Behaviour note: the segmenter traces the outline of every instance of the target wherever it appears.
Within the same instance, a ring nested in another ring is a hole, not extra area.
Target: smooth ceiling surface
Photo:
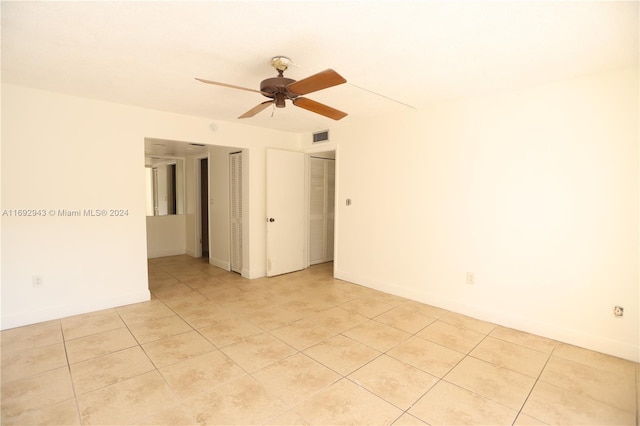
[[[259,94],[197,83],[196,77],[258,89],[261,80],[277,75],[269,65],[271,57],[282,54],[291,58],[294,63],[284,75],[297,80],[330,67],[346,77],[349,83],[307,96],[349,113],[351,117],[372,117],[412,109],[398,102],[420,109],[443,101],[538,85],[544,83],[633,65],[638,63],[638,2],[542,2],[356,1],[273,1],[53,2],[22,2],[2,1],[2,78],[5,82],[75,95],[184,114],[231,121],[266,98]],[[285,109],[268,109],[241,123],[296,132],[328,128],[332,121],[289,104]],[[400,101],[394,102],[372,92]]]

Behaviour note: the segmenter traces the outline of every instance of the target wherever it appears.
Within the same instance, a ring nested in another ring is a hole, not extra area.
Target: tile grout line
[[[185,402],[191,399],[198,398],[199,396],[211,391],[211,389],[206,390],[196,394],[192,395],[187,398],[180,397],[173,388],[166,380],[160,369],[151,359],[138,340],[132,332],[130,331],[149,360],[153,365],[165,384],[171,391],[177,402],[174,406],[178,406],[183,407]],[[228,358],[228,356],[217,346],[200,333],[191,323],[184,318],[163,300],[159,296],[153,295],[179,318],[189,326],[192,330],[179,334],[185,334],[194,331],[208,342],[218,351]],[[176,276],[160,267],[164,272],[175,279],[180,283],[186,285],[196,292],[203,296],[208,300],[212,300],[207,295],[192,287],[182,281]],[[165,408],[160,410],[145,417],[146,418],[157,414],[163,411]],[[242,371],[248,374],[246,370],[234,362],[234,365],[238,366]],[[181,361],[176,362],[168,365],[174,365]],[[193,418],[191,412],[188,413]],[[153,293],[150,288],[150,293],[153,294]],[[163,339],[153,340],[158,341]]]
[[[451,367],[447,373],[441,377],[438,377],[422,369],[397,358],[387,353],[413,337],[423,339],[418,334],[441,319],[439,318],[421,328],[417,331],[411,334],[405,339],[383,352],[372,360],[361,366],[357,369],[350,373],[350,375],[359,370],[384,355],[388,356],[406,365],[409,365],[434,377],[437,379],[435,383],[415,400],[407,409],[404,409],[383,398],[366,388],[356,383],[351,379],[344,376],[355,384],[371,393],[373,395],[391,404],[403,412],[396,418],[392,424],[399,420],[399,418],[406,414],[424,421],[424,420],[408,412],[412,407],[441,382],[444,381],[445,376],[464,360],[469,355],[459,352],[464,355],[456,364]],[[488,335],[487,333],[474,347],[469,350],[469,353],[483,341]],[[445,347],[439,343],[425,338],[425,340],[440,346]],[[373,318],[373,320],[384,313],[381,314]],[[460,328],[467,328],[465,327],[457,327]]]
[[[129,327],[129,325],[122,317],[119,312],[117,312],[120,318],[123,322],[132,336],[138,344],[138,345],[163,381],[174,397],[177,402],[174,406],[182,406],[184,401],[169,384],[157,365],[151,358],[141,343]],[[168,305],[161,299],[156,296],[159,301],[170,310],[179,318],[187,324],[192,330],[197,332],[194,327],[177,313],[172,307]],[[156,415],[166,409],[166,407],[139,419],[135,419],[136,422],[143,420],[146,418]],[[171,274],[163,270],[165,272],[172,277],[178,280],[179,284],[183,282],[181,281]],[[188,331],[180,334],[184,334],[190,332]],[[153,293],[150,289],[150,293],[153,294]],[[153,340],[158,341],[163,339]],[[150,299],[150,302],[154,299]]]
[[[470,350],[463,354],[464,356],[440,378],[426,391],[408,408],[406,410],[402,410],[402,413],[394,422],[398,420],[404,413],[411,415],[408,412],[416,402],[423,398],[428,393],[439,383],[444,380],[459,364],[469,357],[479,359],[470,354],[482,343],[487,340],[487,337],[492,337],[499,340],[525,348],[534,350],[536,349],[529,348],[518,343],[511,342],[498,337],[489,336],[496,327],[494,327],[491,331],[484,335],[484,337],[477,343]],[[388,352],[412,337],[421,337],[416,335],[429,326],[429,324],[409,336],[401,342],[396,344],[390,348],[383,352],[381,352],[374,358],[370,360],[353,371],[345,375],[338,373],[340,377],[336,382],[345,378],[356,385],[366,390],[370,393],[386,401],[385,399],[377,395],[373,392],[359,385],[352,378],[348,377],[350,375],[384,355],[390,356]],[[540,381],[541,377],[548,365],[557,348],[558,343],[556,342],[552,350],[548,354],[545,362],[538,374],[533,384],[516,415],[514,423],[522,413],[523,409],[533,392],[533,391]],[[163,305],[169,308],[176,316],[189,325],[190,329],[197,332],[202,337],[210,343],[215,348],[223,353],[222,349],[204,337],[191,323],[187,321],[162,299],[156,296],[155,296]],[[271,333],[270,330],[265,329],[250,321],[253,324],[263,330],[263,332],[268,334],[272,337],[291,347],[297,351],[293,354],[288,356],[286,358],[300,354],[308,357],[312,359],[309,355],[307,355],[302,351],[308,349],[298,349],[290,345]],[[116,311],[119,317],[122,321],[129,332],[136,341],[138,346],[142,348],[145,355],[154,366],[155,370],[159,372],[159,368],[151,360],[138,339],[132,332],[128,323],[125,322],[120,312]],[[70,362],[67,347],[67,341],[64,336],[64,332],[62,329],[62,323],[60,322],[59,324],[63,338],[67,367],[71,376]],[[199,290],[190,286],[176,278],[175,276],[167,272],[168,275],[176,279],[180,283],[190,287],[195,292],[202,295],[208,300],[213,300],[208,295],[203,293]],[[79,416],[79,409],[78,398],[72,376],[71,378],[71,382],[73,390],[75,402],[76,402],[76,410]],[[391,308],[377,315],[373,318],[368,318],[369,322],[372,320],[384,325],[388,325],[377,320],[381,315],[396,308],[391,306]],[[247,374],[256,380],[252,373],[247,371],[242,367],[236,364]],[[637,398],[636,399],[636,423],[638,416],[638,411],[640,407],[638,407]],[[637,376],[640,375],[640,369],[636,368],[636,384],[638,380]],[[318,363],[321,365],[334,371],[333,369],[314,359]],[[181,399],[176,397],[179,405],[183,402]],[[343,335],[344,337],[351,339],[350,337],[344,336],[342,332],[336,335]],[[160,373],[167,387],[168,383],[164,380],[164,376]],[[312,277],[305,277],[305,281],[307,279],[312,280]],[[441,319],[438,317],[432,324]],[[342,305],[334,305],[334,307],[339,307]],[[306,399],[296,404],[299,404],[308,399]],[[435,342],[434,343],[443,346],[442,344]],[[514,371],[504,367],[500,367],[512,371]],[[159,267],[159,269],[165,272],[166,271]],[[234,284],[233,287],[240,288]],[[361,296],[358,296],[351,300],[356,299]],[[499,367],[497,364],[489,363]],[[637,384],[636,386],[636,397],[637,395]],[[391,404],[397,407],[396,405],[387,401]],[[169,386],[174,394],[173,389]],[[248,292],[252,290],[244,290]],[[428,338],[424,340],[430,341]],[[323,342],[328,340],[326,338]],[[331,384],[327,387],[333,386]],[[404,363],[404,361],[398,360],[400,361]],[[388,326],[394,328],[393,326]],[[326,386],[323,390],[327,388]],[[377,351],[377,349],[373,348]],[[483,397],[489,399],[489,398]]]
[[[420,418],[408,412],[413,408],[413,406],[421,400],[426,395],[436,386],[442,381],[442,378],[436,376],[430,373],[425,371],[426,373],[429,374],[437,379],[436,382],[417,398],[407,409],[403,410],[403,413],[395,420],[393,424],[399,420],[403,415],[409,415],[422,421],[428,423]],[[412,334],[411,337],[422,338],[417,335],[433,324],[440,320],[440,319],[444,314],[432,322],[426,325],[419,330]],[[397,360],[405,364],[411,365],[401,360]],[[413,366],[421,371],[425,370],[423,370],[417,367]],[[398,358],[392,357],[396,360]],[[435,342],[431,343],[439,344]],[[392,356],[388,354],[386,356]]]
[[[196,332],[208,342],[212,344],[224,357],[232,361],[234,365],[241,369],[246,376],[250,377],[258,383],[261,383],[254,375],[251,371],[247,370],[242,366],[231,359],[223,349],[225,347],[220,347],[216,345],[199,332],[201,331],[196,328],[187,320],[181,316],[181,315],[159,298],[166,306],[170,309],[182,320],[190,326],[192,330]],[[282,359],[289,358],[298,354],[307,355],[302,353],[303,352],[285,342],[276,336],[272,335],[269,330],[267,330],[251,321],[248,321],[262,330],[262,334],[267,334],[290,347],[297,352]],[[217,388],[218,386],[211,388],[191,396],[185,399],[179,398],[176,394],[176,396],[179,401],[177,405],[182,406],[185,401],[199,397],[199,396],[209,392],[213,389]],[[172,273],[166,272],[181,283],[186,285],[190,287],[195,291],[203,296],[207,299],[216,302],[205,294],[183,282],[178,278],[171,274]],[[272,394],[272,396],[276,398],[282,402],[288,408],[285,412],[277,414],[274,418],[279,416],[292,409],[293,409],[293,406],[289,406],[286,402],[281,400],[278,396]],[[262,368],[270,366],[280,361],[277,361]],[[167,384],[174,394],[173,390],[169,384]],[[235,288],[240,288],[235,285],[231,285]],[[238,378],[231,380],[234,381],[240,379]],[[165,381],[164,377],[160,371],[161,375]],[[171,364],[172,366],[178,362]],[[236,314],[234,317],[238,317]],[[255,372],[262,370],[260,369]],[[273,419],[269,419],[268,421]]]
[[[551,359],[551,358],[557,344],[557,342],[549,353],[545,362],[543,366],[540,370],[531,388],[522,404],[514,422],[517,420],[521,413],[527,415],[526,413],[522,413],[522,411],[530,397],[537,385],[546,367]],[[544,420],[543,423],[547,423]],[[529,416],[532,417],[534,416]]]
[[[60,332],[62,336],[65,353],[65,358],[67,363],[67,367],[69,374],[69,380],[70,380],[73,393],[73,397],[76,410],[77,417],[81,425],[82,423],[82,419],[79,404],[79,396],[77,393],[75,384],[73,379],[73,375],[71,371],[71,365],[68,354],[67,345],[67,339],[65,338],[64,329],[62,326],[62,321],[60,318],[59,322]]]
[[[466,390],[474,394],[497,403],[497,402],[478,394],[478,393],[460,386],[456,384],[450,382],[445,379],[450,373],[468,357],[469,357],[471,352],[484,341],[495,328],[494,327],[476,344],[466,353],[464,353],[464,356],[453,366],[429,389],[416,401],[416,403],[426,395],[437,385],[442,382],[456,386]],[[432,343],[440,344],[436,342]]]

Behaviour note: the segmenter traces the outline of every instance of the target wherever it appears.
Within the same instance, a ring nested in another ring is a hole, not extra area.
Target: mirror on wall
[[[171,158],[145,157],[146,207],[146,216],[156,216],[184,214],[184,159],[180,158]]]
[[[210,148],[203,144],[165,139],[145,138],[144,143],[146,191],[146,216],[180,215],[185,213],[186,209],[185,199],[186,195],[185,170],[186,162],[195,157],[207,156]]]

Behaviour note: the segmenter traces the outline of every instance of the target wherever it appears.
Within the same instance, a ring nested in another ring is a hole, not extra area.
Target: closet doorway
[[[309,264],[312,265],[334,261],[334,238],[335,216],[335,151],[323,153],[316,153],[309,156],[309,179],[310,183],[309,196]]]
[[[209,257],[209,177],[208,158],[199,158],[199,171],[199,202],[200,210],[199,214],[200,222],[200,245],[202,257],[208,259]]]

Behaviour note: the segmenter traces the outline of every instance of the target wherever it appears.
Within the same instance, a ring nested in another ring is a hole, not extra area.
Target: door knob
[[[273,218],[269,218],[269,222],[275,222],[275,219]]]

